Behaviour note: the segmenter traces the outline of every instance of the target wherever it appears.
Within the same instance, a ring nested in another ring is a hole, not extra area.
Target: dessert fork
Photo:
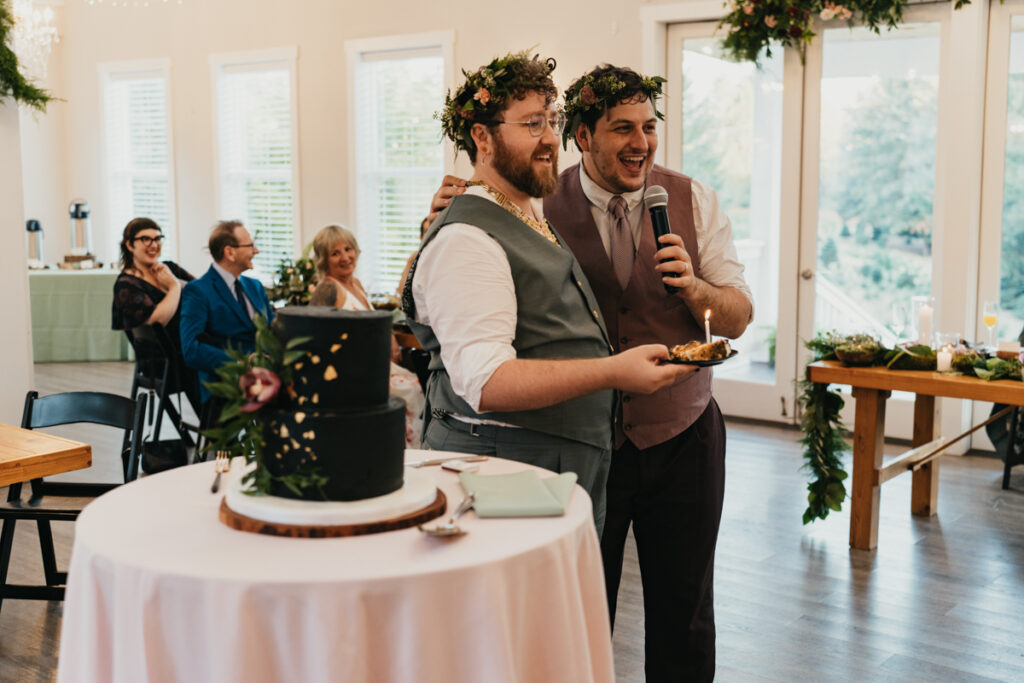
[[[221,450],[216,452],[215,468],[216,472],[215,478],[211,488],[211,493],[217,493],[219,489],[221,474],[230,470],[230,452],[225,450]]]

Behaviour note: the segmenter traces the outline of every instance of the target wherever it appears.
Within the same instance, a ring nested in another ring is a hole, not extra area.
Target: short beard
[[[531,197],[542,198],[553,194],[558,184],[558,172],[557,168],[558,154],[557,146],[538,146],[525,161],[515,158],[503,141],[500,134],[495,134],[495,149],[492,163],[496,171],[515,188]],[[550,173],[535,171],[531,165],[535,154],[549,152],[551,156],[552,165]]]

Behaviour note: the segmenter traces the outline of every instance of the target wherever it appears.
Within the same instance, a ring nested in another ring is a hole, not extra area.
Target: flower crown
[[[441,121],[443,134],[454,142],[456,149],[468,151],[475,149],[470,132],[474,123],[489,123],[504,107],[510,98],[517,98],[532,90],[549,90],[553,99],[557,93],[550,75],[555,67],[555,60],[550,58],[544,60],[538,55],[530,56],[527,50],[493,59],[490,63],[473,72],[461,70],[466,80],[452,95],[451,90],[447,93],[443,109],[433,115]]]
[[[572,83],[565,92],[565,111],[567,122],[562,134],[563,148],[567,148],[568,142],[575,138],[576,131],[583,120],[584,114],[593,110],[603,112],[617,105],[624,99],[620,94],[627,89],[633,89],[623,80],[613,73],[596,76],[590,74],[584,75]],[[629,100],[636,97],[650,101],[657,119],[664,119],[664,115],[657,108],[657,98],[663,94],[663,84],[667,80],[659,76],[640,77],[639,90],[632,95],[626,96]]]

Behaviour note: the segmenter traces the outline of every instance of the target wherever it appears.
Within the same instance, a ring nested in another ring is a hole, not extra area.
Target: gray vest
[[[557,249],[543,237],[494,202],[470,195],[455,197],[425,236],[420,251],[449,223],[466,223],[480,228],[493,238],[506,252],[515,286],[517,309],[517,321],[513,346],[519,359],[597,358],[610,356],[611,348],[596,299],[577,261],[563,241]],[[403,303],[408,321],[424,349],[430,353],[430,373],[426,394],[428,412],[439,409],[463,416],[491,419],[607,449],[611,447],[614,391],[606,390],[535,410],[478,414],[452,389],[450,378],[440,358],[440,345],[430,326],[417,322],[412,290],[416,266],[414,261],[403,294]]]

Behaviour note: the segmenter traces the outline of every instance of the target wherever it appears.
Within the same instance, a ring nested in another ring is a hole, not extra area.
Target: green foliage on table
[[[315,288],[317,281],[317,274],[314,260],[308,257],[309,246],[301,257],[293,261],[285,259],[281,261],[275,274],[274,283],[267,290],[268,298],[272,303],[282,305],[307,305]]]
[[[243,377],[255,368],[263,368],[275,374],[280,381],[280,391],[288,392],[292,383],[291,365],[305,357],[306,352],[295,348],[308,341],[307,337],[293,338],[285,344],[272,332],[264,316],[258,315],[253,319],[257,330],[255,349],[250,355],[234,349],[226,350],[232,360],[217,370],[218,381],[207,382],[206,386],[212,394],[225,402],[217,427],[204,430],[203,435],[210,439],[203,452],[227,451],[233,456],[243,456],[248,463],[256,466],[243,477],[243,484],[248,486],[245,492],[251,494],[269,494],[273,481],[278,481],[300,496],[308,489],[321,490],[328,479],[312,466],[306,466],[286,475],[278,476],[271,474],[263,459],[265,411],[280,401],[280,392],[256,410],[246,410],[247,405],[252,405],[252,397],[247,397],[242,388]]]
[[[813,38],[812,22],[819,18],[826,21],[834,18],[844,20],[851,26],[862,25],[877,33],[895,28],[901,23],[904,8],[909,4],[909,0],[849,0],[834,2],[827,0],[728,0],[727,13],[718,26],[726,26],[726,36],[723,40],[723,47],[735,61],[759,61],[762,50],[770,57],[772,47],[782,46],[796,48],[803,61],[806,47]],[[955,10],[969,4],[971,0],[955,0]]]
[[[883,357],[883,362],[887,368],[894,370],[935,370],[937,366],[936,352],[928,346],[922,345],[915,345],[907,347],[899,347],[887,350]]]
[[[802,407],[801,424],[804,435],[801,441],[805,463],[803,467],[814,477],[808,484],[808,506],[803,515],[803,523],[807,524],[817,519],[826,519],[830,511],[840,511],[847,494],[844,482],[848,475],[843,466],[842,457],[849,449],[843,435],[846,430],[839,417],[844,401],[838,391],[830,390],[828,384],[812,382],[806,378],[798,383],[800,393],[799,401]],[[805,343],[805,347],[813,352],[813,361],[836,359],[836,346],[851,342],[849,338],[830,333],[820,332],[815,338]]]
[[[1022,380],[1022,366],[1019,360],[1013,359],[990,358],[984,361],[984,366],[976,364],[973,369],[974,375],[982,379],[993,381],[993,380],[1006,379],[1020,381]]]
[[[52,99],[51,95],[28,81],[20,72],[18,58],[11,47],[14,19],[9,0],[0,0],[0,101],[5,97],[10,97],[15,101],[24,104],[41,112],[45,112],[46,106]]]

